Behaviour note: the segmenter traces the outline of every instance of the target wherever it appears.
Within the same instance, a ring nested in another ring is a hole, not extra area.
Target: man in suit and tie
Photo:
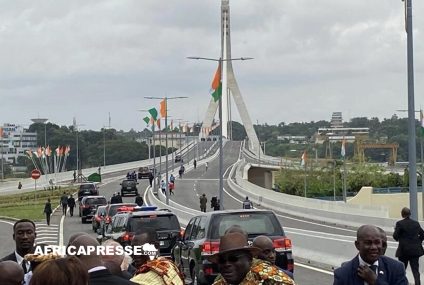
[[[418,222],[414,220],[410,219],[411,213],[410,208],[404,207],[401,211],[402,220],[396,222],[395,230],[393,234],[394,239],[399,242],[398,248],[396,252],[396,256],[404,265],[406,269],[409,261],[415,282],[415,285],[420,285],[419,260],[420,256],[424,255],[424,251],[422,245],[424,238],[424,231]]]
[[[16,221],[13,227],[13,238],[15,242],[15,251],[8,255],[2,258],[1,261],[4,261],[8,260],[16,262],[21,265],[25,273],[31,272],[31,266],[30,262],[24,260],[24,255],[34,252],[34,246],[36,235],[36,227],[34,222],[28,219],[22,219],[17,221]]]
[[[355,246],[359,251],[358,255],[351,260],[345,263],[334,271],[334,280],[333,285],[408,285],[405,269],[402,263],[386,256],[381,255],[382,249],[382,243],[381,234],[376,226],[368,225],[363,225],[357,229],[357,238],[355,242]]]

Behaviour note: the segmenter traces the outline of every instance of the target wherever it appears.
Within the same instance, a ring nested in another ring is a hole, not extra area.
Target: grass
[[[68,195],[76,191],[76,187],[67,187],[59,189],[52,190],[40,190],[32,192],[0,196],[0,216],[4,216],[16,218],[20,219],[25,218],[36,220],[40,220],[45,218],[45,214],[43,213],[44,207],[48,197],[51,199],[52,209],[59,205],[60,199],[64,192]]]

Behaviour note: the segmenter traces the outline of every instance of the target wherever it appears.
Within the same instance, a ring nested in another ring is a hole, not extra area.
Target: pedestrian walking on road
[[[74,199],[72,194],[71,194],[68,199],[67,202],[68,202],[68,206],[70,211],[70,216],[73,217],[74,210],[75,206],[75,197]]]
[[[152,183],[154,179],[154,176],[152,172],[150,172],[149,175],[148,180],[149,178],[149,182],[151,188],[152,187]]]
[[[60,201],[61,201],[62,208],[62,212],[65,217],[66,215],[68,203],[68,195],[67,197],[66,192],[63,192],[63,196],[62,194]]]
[[[205,172],[209,171],[208,170],[208,162],[206,162],[205,165]]]
[[[249,199],[247,195],[246,197],[242,204],[242,208],[245,209],[253,209],[253,204]]]
[[[166,195],[165,190],[166,192],[166,184],[164,180],[162,180],[161,183],[161,189],[163,194]]]
[[[18,184],[18,188],[19,190],[22,189],[22,183],[20,181]]]
[[[414,285],[420,285],[419,260],[420,256],[424,255],[424,251],[422,245],[424,238],[424,231],[418,222],[410,218],[411,214],[410,208],[404,207],[401,211],[402,220],[396,222],[395,230],[393,234],[393,238],[400,243],[399,244],[396,253],[396,257],[403,263],[406,269],[409,261],[414,278]]]
[[[195,158],[193,162],[194,169],[196,169],[197,165],[197,161]]]
[[[135,203],[139,206],[141,207],[144,203],[143,199],[138,192],[135,199]]]
[[[73,181],[75,184],[76,180],[76,172],[74,169],[73,176]]]
[[[43,212],[45,213],[46,217],[47,225],[50,225],[50,217],[52,213],[51,201],[50,198],[48,198],[46,203],[45,204],[44,210]]]
[[[207,202],[206,194],[202,194],[202,196],[200,198],[200,208],[202,212],[206,212],[206,208]]]

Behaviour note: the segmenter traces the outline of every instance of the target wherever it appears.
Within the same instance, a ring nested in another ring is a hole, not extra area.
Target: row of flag
[[[341,155],[342,159],[344,159],[346,155],[346,139],[343,138],[341,148]],[[301,157],[301,166],[305,166],[306,165],[307,157],[307,152],[305,149]],[[424,129],[424,124],[423,127]]]

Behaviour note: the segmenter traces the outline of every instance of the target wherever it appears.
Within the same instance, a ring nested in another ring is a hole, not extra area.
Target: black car
[[[92,183],[83,183],[79,185],[78,194],[78,201],[80,202],[84,196],[94,196],[99,194],[98,188],[97,188],[96,184]]]
[[[100,228],[99,226],[100,233],[104,235],[106,229],[111,222],[114,215],[116,215],[118,213],[118,209],[122,207],[135,207],[138,205],[134,203],[118,203],[116,204],[108,204],[106,207],[105,211],[105,215],[103,219],[101,219],[100,224]]]
[[[138,179],[148,179],[150,175],[152,170],[147,167],[140,167],[138,170]]]
[[[231,225],[240,225],[248,234],[249,244],[256,236],[265,235],[272,239],[276,253],[276,265],[281,268],[293,272],[294,263],[292,252],[291,240],[286,237],[281,225],[273,212],[269,210],[255,210],[231,210],[208,212],[192,218],[189,222],[185,230],[183,237],[175,246],[172,251],[172,257],[178,267],[186,277],[186,281],[193,284],[212,284],[218,273],[216,265],[209,262],[206,257],[215,253],[219,252],[219,244],[220,238]]]
[[[127,180],[124,180],[120,183],[121,187],[121,196],[123,197],[127,194],[132,194],[137,195],[138,193],[137,185],[140,184],[135,180],[129,179],[125,179]]]
[[[181,162],[182,164],[183,160],[181,156],[182,155],[176,155],[175,158],[175,160],[173,161],[177,162]]]
[[[107,204],[107,199],[103,196],[86,196],[84,197],[83,197],[79,205],[79,214],[81,218],[82,223],[84,223],[89,219],[91,220],[95,214],[98,206],[102,206]]]
[[[107,240],[111,238],[118,242],[123,246],[130,245],[135,232],[142,228],[146,227],[155,229],[157,233],[160,245],[160,256],[171,256],[171,251],[181,236],[181,229],[180,224],[176,215],[168,210],[156,210],[156,207],[121,207],[116,215],[112,217],[112,222],[107,227],[104,236]]]

